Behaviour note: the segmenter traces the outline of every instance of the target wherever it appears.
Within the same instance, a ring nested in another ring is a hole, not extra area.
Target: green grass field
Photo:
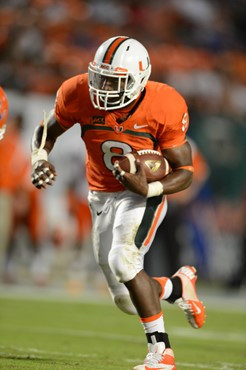
[[[146,348],[145,339],[142,328],[136,317],[123,314],[119,311],[109,302],[104,303],[62,300],[27,299],[1,297],[0,302],[0,369],[41,369],[60,370],[64,369],[123,370],[132,369],[133,366],[142,362],[146,354]],[[169,333],[177,364],[178,370],[217,369],[246,369],[246,314],[242,309],[234,312],[224,307],[221,311],[210,308],[207,309],[207,322],[202,330],[195,330],[190,327],[184,318],[183,314],[177,307],[167,304],[163,305],[166,328]]]

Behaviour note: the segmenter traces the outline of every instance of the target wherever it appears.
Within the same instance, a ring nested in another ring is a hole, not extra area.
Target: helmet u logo
[[[142,64],[142,61],[139,61],[139,69],[140,71],[144,71]]]

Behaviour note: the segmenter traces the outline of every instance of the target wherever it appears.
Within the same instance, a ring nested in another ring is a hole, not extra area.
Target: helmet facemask
[[[134,75],[120,67],[115,69],[111,65],[102,63],[98,66],[95,62],[91,62],[88,69],[89,75],[89,89],[92,102],[95,108],[99,109],[108,110],[118,109],[124,107],[129,104],[138,97],[140,93],[144,88],[150,73],[148,70],[144,76],[142,71],[138,76]]]

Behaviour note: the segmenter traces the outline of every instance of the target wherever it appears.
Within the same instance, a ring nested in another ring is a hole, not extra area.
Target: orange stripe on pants
[[[156,229],[157,224],[165,204],[166,198],[164,198],[164,201],[159,205],[157,209],[156,214],[152,223],[152,225],[143,244],[145,246],[147,246],[149,244],[152,237]]]

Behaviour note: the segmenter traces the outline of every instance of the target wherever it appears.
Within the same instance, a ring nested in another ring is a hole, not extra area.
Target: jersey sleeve
[[[189,125],[189,118],[188,109],[184,99],[175,89],[171,89],[167,97],[164,97],[165,104],[168,108],[165,113],[163,121],[163,125],[161,122],[158,132],[158,140],[161,150],[168,149],[183,145],[186,141],[186,133],[188,129]]]
[[[83,75],[79,76],[76,76],[67,80],[62,84],[57,93],[55,105],[55,116],[57,121],[64,129],[68,129],[78,122],[79,118],[81,114],[81,103],[80,99],[81,91],[81,86],[83,83]]]

